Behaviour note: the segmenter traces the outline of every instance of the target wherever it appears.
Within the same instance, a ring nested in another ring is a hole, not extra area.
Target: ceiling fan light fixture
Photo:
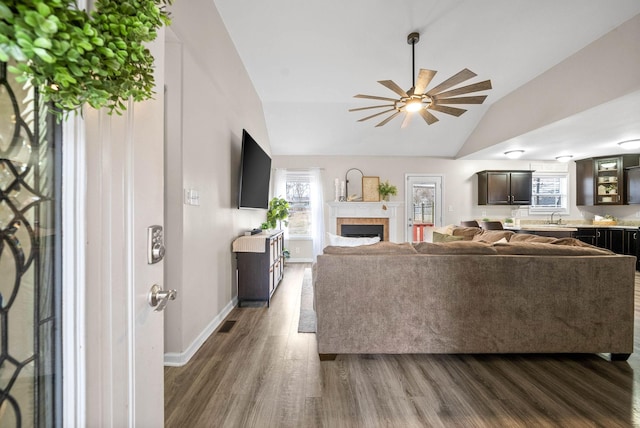
[[[395,98],[370,95],[358,94],[353,97],[385,102],[385,104],[348,109],[350,112],[363,111],[371,109],[387,109],[357,120],[361,122],[386,114],[387,117],[375,126],[379,127],[384,125],[396,117],[404,113],[405,118],[402,125],[403,129],[409,123],[410,113],[418,113],[429,126],[439,120],[432,112],[442,113],[458,117],[467,111],[465,108],[451,106],[461,104],[482,104],[487,97],[486,95],[468,96],[459,96],[492,89],[491,81],[487,80],[463,86],[458,86],[464,82],[477,76],[474,72],[466,68],[428,90],[428,88],[437,71],[420,68],[416,79],[415,56],[415,45],[420,39],[419,33],[413,32],[407,36],[407,42],[412,48],[412,87],[407,91],[391,80],[378,80],[379,83],[395,93]]]
[[[635,139],[633,140],[629,140],[618,143],[618,145],[622,148],[627,150],[631,150],[640,148],[640,139]]]
[[[572,158],[574,156],[570,155],[560,155],[562,156],[558,156],[555,158],[558,162],[562,162],[564,163],[569,162]]]
[[[510,151],[504,152],[504,155],[510,159],[515,159],[519,158],[523,155],[525,151],[523,150],[512,150]]]
[[[405,110],[408,112],[416,112],[422,109],[423,105],[422,100],[417,98],[414,98],[410,100],[405,104]]]

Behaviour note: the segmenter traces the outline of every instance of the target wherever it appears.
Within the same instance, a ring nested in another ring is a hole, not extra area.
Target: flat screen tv
[[[267,153],[262,149],[246,130],[243,130],[239,188],[238,208],[267,209],[269,200],[269,187],[271,172],[271,159]]]

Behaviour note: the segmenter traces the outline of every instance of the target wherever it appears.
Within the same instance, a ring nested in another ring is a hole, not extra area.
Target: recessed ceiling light
[[[504,155],[511,159],[516,159],[520,157],[524,152],[524,150],[513,150],[505,152],[504,151]]]
[[[569,162],[572,158],[574,156],[570,155],[560,155],[562,156],[557,156],[555,159],[560,162]]]
[[[632,149],[636,149],[640,148],[640,139],[636,139],[632,140],[629,140],[618,143],[619,146],[625,149],[631,150]]]

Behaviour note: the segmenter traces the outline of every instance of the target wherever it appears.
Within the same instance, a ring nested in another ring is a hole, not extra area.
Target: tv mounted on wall
[[[271,159],[267,153],[262,149],[246,130],[243,130],[239,190],[238,208],[244,208],[267,209],[269,201],[269,187],[271,172]]]

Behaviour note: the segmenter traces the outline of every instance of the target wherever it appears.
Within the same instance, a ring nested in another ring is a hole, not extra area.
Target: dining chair
[[[481,221],[480,224],[481,227],[486,230],[502,230],[504,229],[501,221]]]

